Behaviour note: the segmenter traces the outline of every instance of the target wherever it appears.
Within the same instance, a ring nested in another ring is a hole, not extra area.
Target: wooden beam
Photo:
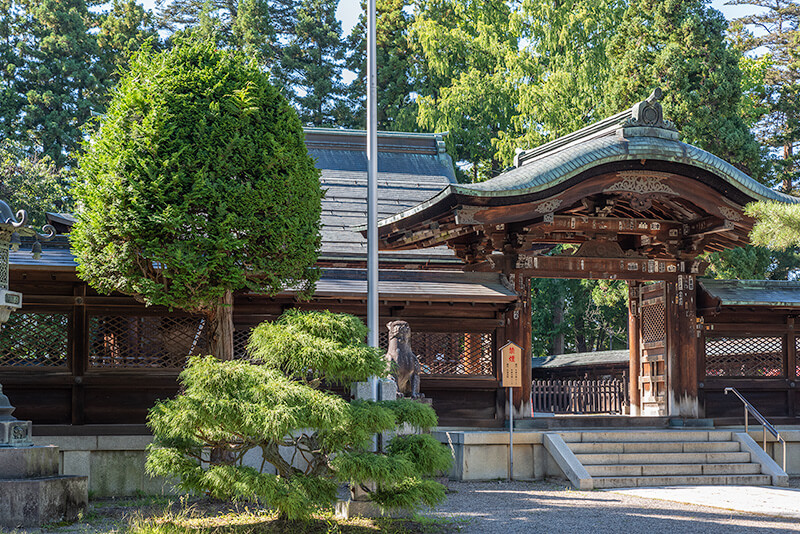
[[[695,262],[691,263],[672,259],[622,258],[603,258],[568,256],[531,256],[519,254],[516,265],[516,272],[525,276],[543,278],[574,278],[640,280],[644,281],[653,280],[677,280],[678,275],[685,274],[699,270],[700,266]]]
[[[596,234],[616,234],[646,235],[663,239],[680,237],[683,233],[683,224],[676,221],[649,219],[608,217],[571,216],[559,215],[546,215],[542,221],[526,227],[527,230],[539,230],[545,233],[561,231]]]

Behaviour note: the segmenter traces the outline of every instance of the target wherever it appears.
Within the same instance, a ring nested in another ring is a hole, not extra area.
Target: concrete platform
[[[699,505],[762,515],[800,519],[800,489],[794,488],[780,488],[772,486],[748,486],[727,485],[721,486],[644,487],[606,490],[610,492],[647,498],[689,504]]]

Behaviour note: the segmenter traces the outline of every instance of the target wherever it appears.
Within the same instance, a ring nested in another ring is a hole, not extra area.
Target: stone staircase
[[[653,430],[598,431],[564,432],[559,435],[577,462],[585,469],[583,477],[589,476],[589,481],[582,485],[594,488],[615,488],[645,486],[702,485],[769,485],[773,483],[773,479],[764,466],[762,456],[733,432],[721,430]]]

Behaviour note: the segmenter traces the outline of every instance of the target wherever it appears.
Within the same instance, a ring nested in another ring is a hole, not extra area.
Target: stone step
[[[629,465],[644,464],[695,464],[718,463],[750,463],[751,459],[749,452],[692,452],[688,453],[659,453],[655,454],[645,453],[626,453],[574,454],[579,462],[585,466],[617,464]]]
[[[625,477],[681,475],[687,476],[692,475],[740,475],[761,474],[761,464],[749,463],[720,464],[652,464],[630,465],[591,465],[583,466],[592,477]]]
[[[598,431],[568,432],[560,433],[563,440],[568,443],[583,442],[595,443],[600,442],[687,442],[732,441],[732,431],[712,430],[676,430],[623,431]]]
[[[54,476],[59,474],[59,451],[57,446],[32,446],[28,447],[0,447],[0,479],[22,479]]]
[[[593,477],[592,481],[595,489],[660,486],[693,485],[729,485],[762,486],[771,484],[771,477],[767,475],[706,475],[682,476],[649,476],[633,477],[627,476],[611,477]]]
[[[738,442],[728,441],[711,441],[707,442],[598,442],[594,443],[576,442],[568,444],[573,453],[580,454],[623,453],[669,453],[692,452],[740,452],[740,446]]]

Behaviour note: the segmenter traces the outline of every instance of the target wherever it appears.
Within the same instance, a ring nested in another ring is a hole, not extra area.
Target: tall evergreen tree
[[[101,57],[105,64],[107,72],[105,82],[107,86],[116,84],[119,79],[121,73],[127,70],[131,54],[141,49],[144,43],[150,41],[154,44],[158,42],[158,35],[153,14],[145,9],[134,0],[113,0],[109,11],[100,15],[98,23],[99,28],[97,39]]]
[[[378,71],[378,93],[377,116],[378,128],[383,130],[414,131],[418,129],[416,121],[417,107],[414,95],[414,73],[415,61],[414,52],[409,41],[409,31],[412,19],[408,9],[413,3],[408,0],[377,0],[376,44]],[[347,59],[347,68],[356,73],[356,77],[348,87],[348,96],[352,107],[350,125],[363,128],[366,120],[365,106],[366,100],[366,33],[365,4],[362,0],[362,13],[357,24],[353,28],[347,40],[348,48],[351,52]]]
[[[609,52],[612,68],[607,90],[606,113],[616,112],[647,97],[654,87],[660,86],[664,91],[663,104],[666,116],[675,122],[685,141],[717,155],[757,177],[763,173],[759,147],[740,115],[741,75],[738,65],[738,54],[726,45],[724,34],[727,24],[721,13],[705,6],[704,0],[631,0],[624,15],[623,21],[610,43]]]
[[[18,124],[24,99],[20,91],[17,72],[21,62],[18,52],[18,47],[21,37],[19,7],[11,0],[0,0],[0,139],[15,139],[19,137]]]
[[[293,22],[292,13],[295,6],[294,0],[157,0],[156,5],[158,22],[161,28],[172,32],[183,30],[199,32],[203,38],[212,39],[221,47],[242,51],[255,58],[263,68],[270,69],[279,61],[281,46],[280,41],[290,33]]]
[[[736,19],[731,26],[737,45],[744,53],[765,52],[757,64],[764,65],[760,95],[761,113],[756,119],[754,130],[759,141],[770,149],[775,181],[780,184],[785,192],[796,192],[797,183],[800,178],[800,3],[796,0],[732,0],[729,4],[758,6],[762,9],[759,13]]]
[[[17,70],[22,94],[25,98],[21,120],[21,134],[31,151],[47,155],[59,166],[71,163],[83,139],[81,129],[95,109],[99,109],[102,95],[102,81],[105,75],[98,54],[97,40],[89,31],[90,16],[85,0],[26,0],[20,6],[24,11],[22,26],[24,37],[19,44],[21,64]]]
[[[303,0],[297,11],[297,19],[288,44],[284,49],[280,66],[273,72],[282,83],[289,99],[297,110],[301,120],[304,124],[312,126],[331,126],[337,124],[337,118],[346,113],[345,88],[342,78],[345,56],[345,47],[342,37],[341,23],[337,20],[335,14],[338,0]]]

